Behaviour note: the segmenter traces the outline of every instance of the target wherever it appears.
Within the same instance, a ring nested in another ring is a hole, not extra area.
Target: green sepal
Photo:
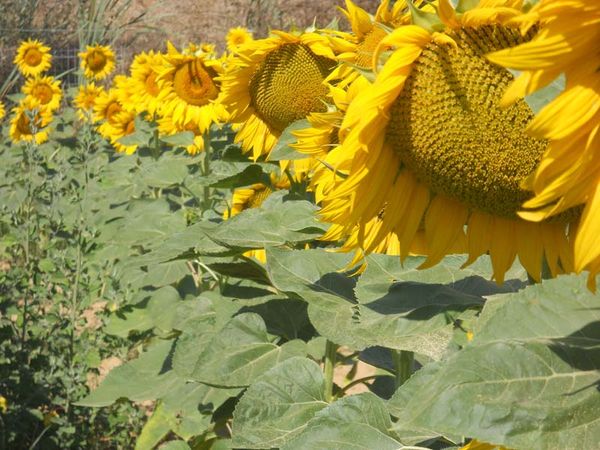
[[[431,32],[437,31],[441,31],[444,29],[444,25],[438,15],[433,13],[429,13],[418,8],[414,5],[412,0],[408,0],[407,3],[412,19],[412,23],[421,27]]]

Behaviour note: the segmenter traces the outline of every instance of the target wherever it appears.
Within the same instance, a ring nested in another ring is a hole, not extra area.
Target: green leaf
[[[190,145],[194,144],[194,140],[195,134],[191,131],[184,131],[168,136],[161,136],[160,141],[172,146],[186,147]]]
[[[268,159],[273,161],[306,159],[308,156],[297,151],[289,145],[297,142],[298,138],[292,134],[295,131],[312,127],[310,123],[307,119],[302,119],[294,122],[285,128],[269,155]]]
[[[176,440],[178,441],[170,441],[163,444],[158,447],[158,450],[191,450],[190,446],[185,442],[180,440]]]
[[[317,364],[305,358],[294,357],[277,365],[258,378],[247,390],[237,405],[233,417],[233,446],[237,448],[266,448],[279,447],[302,431],[314,414],[327,406],[324,396],[325,384],[322,371]]]
[[[244,313],[235,317],[221,330],[210,341],[205,351],[201,353],[192,376],[195,380],[216,386],[233,387],[244,387],[252,383],[256,378],[279,362],[294,356],[304,356],[306,352],[306,344],[299,340],[293,340],[278,346],[270,341],[264,321],[259,315],[252,313]]]
[[[408,8],[411,14],[412,23],[421,27],[431,32],[444,30],[444,25],[441,20],[437,14],[424,11],[416,7],[413,2],[415,0],[408,0],[407,3]]]
[[[147,309],[148,313],[153,320],[154,327],[167,331],[172,330],[177,307],[181,301],[178,291],[170,286],[165,286],[153,293],[148,303]]]
[[[267,271],[273,286],[285,293],[298,296],[310,304],[317,304],[321,308],[335,313],[341,305],[348,304],[351,308],[356,302],[353,290],[356,281],[338,270],[342,269],[350,262],[351,258],[348,254],[325,251],[321,249],[301,250],[294,251],[285,249],[267,248]]]
[[[382,259],[378,257],[369,259],[367,271],[361,276],[355,289],[355,281],[339,272],[348,262],[350,256],[319,250],[292,251],[272,248],[267,250],[267,270],[275,287],[289,294],[296,295],[309,303],[308,313],[312,323],[319,333],[334,342],[359,350],[378,345],[401,350],[415,351],[436,359],[441,357],[451,339],[455,321],[469,308],[480,307],[484,301],[480,294],[514,289],[522,284],[519,280],[500,287],[475,277],[473,270],[459,270],[464,258],[449,258],[432,269],[424,271],[415,270],[423,261],[419,258],[409,258],[402,267],[397,258]],[[440,280],[439,284],[427,284],[418,280],[430,282]]]
[[[173,234],[185,229],[185,218],[183,214],[171,211],[168,201],[163,199],[155,200],[134,200],[124,209],[120,211],[116,217],[111,220],[110,226],[103,225],[102,236],[103,242],[131,245],[142,245],[155,246]]]
[[[248,209],[221,224],[214,232],[209,232],[209,237],[219,244],[225,246],[243,249],[262,248],[267,246],[282,245],[289,243],[298,243],[311,241],[325,232],[326,226],[318,222],[315,216],[316,206],[307,201],[285,201],[284,197],[288,193],[282,190],[274,193],[258,208]]]
[[[158,245],[149,252],[131,260],[130,263],[137,266],[152,265],[176,259],[183,259],[187,260],[193,258],[195,252],[206,254],[221,254],[229,251],[228,248],[218,244],[208,237],[219,227],[219,224],[210,222],[201,222],[187,227],[182,231],[177,232],[163,238]]]
[[[104,329],[104,333],[121,337],[127,337],[131,331],[136,331],[141,332],[156,327],[166,331],[171,330],[176,311],[177,305],[181,302],[179,294],[172,286],[165,286],[151,294],[149,298],[133,306],[129,306],[111,315],[108,323]]]
[[[212,325],[216,323],[216,313],[213,306],[213,302],[208,297],[203,296],[178,303],[172,325],[174,329],[187,333],[195,333],[199,331],[203,331]]]
[[[144,426],[135,444],[135,450],[151,450],[170,432],[171,428],[168,422],[168,416],[162,404],[159,404],[154,411]]]
[[[158,264],[150,266],[147,274],[144,280],[144,284],[151,286],[158,287],[165,286],[177,282],[185,276],[191,273],[185,261],[178,260]]]
[[[173,159],[164,159],[162,158],[157,161],[147,161],[140,167],[140,174],[143,180],[148,186],[159,187],[168,187],[182,184],[188,173],[187,161],[183,158]]]
[[[246,257],[241,257],[232,261],[231,257],[217,258],[207,256],[198,258],[215,272],[228,277],[251,280],[259,283],[266,284],[269,282],[263,265],[252,258]]]
[[[129,146],[130,145],[147,146],[154,135],[151,127],[149,123],[143,119],[139,114],[134,120],[135,124],[135,131],[132,133],[123,137],[118,140],[121,144]]]
[[[311,449],[346,450],[350,449],[373,450],[397,450],[403,447],[390,431],[392,424],[390,417],[383,400],[371,393],[363,393],[340,399],[317,413],[300,435],[282,447],[282,450]]]
[[[586,289],[586,276],[562,276],[516,293],[490,298],[484,309],[471,344],[450,356],[432,371],[419,371],[396,394],[389,403],[405,405],[396,411],[400,424],[406,427],[467,436],[513,448],[544,449],[580,448],[593,450],[600,441],[600,425],[597,412],[600,408],[600,395],[598,388],[600,377],[600,314],[597,297]]]
[[[201,434],[210,426],[213,412],[223,404],[226,400],[239,394],[240,389],[220,389],[197,383],[187,383],[178,386],[161,398],[161,406],[164,411],[165,419],[172,431],[181,438],[188,439]]]
[[[45,258],[41,260],[40,259],[39,266],[40,270],[47,273],[49,272],[53,272],[56,270],[56,266],[52,260],[53,259]]]
[[[211,173],[208,180],[211,187],[224,188],[232,188],[250,185],[256,183],[270,184],[270,178],[268,173],[264,172],[262,166],[258,164],[236,163],[220,161],[216,161],[211,167]]]
[[[153,320],[148,313],[147,308],[147,301],[131,306],[127,306],[114,313],[110,316],[106,325],[103,330],[105,334],[126,338],[130,332],[136,331],[141,332],[151,329],[153,326]]]
[[[164,365],[172,347],[172,341],[158,341],[136,359],[128,362],[112,370],[103,381],[98,388],[93,391],[86,397],[75,404],[82,406],[99,407],[111,405],[120,398],[127,398],[132,401],[156,400],[167,393],[181,382],[174,372]]]
[[[312,335],[314,331],[310,323],[307,313],[307,307],[306,303],[298,300],[290,299],[275,299],[256,305],[243,307],[239,312],[251,312],[259,314],[266,324],[268,333],[282,337],[288,340],[299,339],[309,339]]]

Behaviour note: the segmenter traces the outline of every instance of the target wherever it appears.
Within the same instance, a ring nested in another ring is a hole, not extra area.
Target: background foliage
[[[7,403],[0,415],[0,443],[5,448],[323,448],[448,448],[463,445],[467,436],[516,448],[593,448],[600,438],[597,418],[600,332],[597,296],[586,290],[584,277],[567,276],[530,286],[523,269],[515,265],[502,287],[488,281],[493,270],[485,257],[463,270],[463,256],[448,257],[433,269],[417,270],[422,258],[410,256],[402,265],[396,256],[371,255],[362,275],[347,266],[351,255],[333,252],[335,245],[317,240],[326,228],[315,219],[316,209],[304,184],[295,182],[290,190],[274,192],[262,205],[223,221],[233,188],[267,180],[278,164],[244,161],[227,128],[213,130],[211,151],[192,157],[153,139],[153,124],[145,124],[130,139],[143,146],[134,156],[117,155],[87,126],[78,125],[67,108],[49,142],[38,147],[12,144],[4,136],[1,148],[2,172],[0,329],[2,350],[0,393]],[[244,254],[247,250],[266,248],[266,266]],[[169,138],[169,145],[186,146],[190,137],[185,133]],[[366,363],[375,370],[363,379],[355,371]]]

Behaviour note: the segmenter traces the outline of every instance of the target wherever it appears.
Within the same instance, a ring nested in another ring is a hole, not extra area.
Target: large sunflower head
[[[34,98],[44,107],[52,111],[53,111],[59,108],[62,97],[62,92],[60,88],[60,81],[50,76],[37,76],[28,78],[22,88],[23,93]]]
[[[85,78],[96,80],[101,80],[107,77],[115,68],[115,54],[109,46],[105,46],[98,44],[91,46],[87,46],[86,51],[78,53],[81,60],[81,68],[84,72]]]
[[[104,92],[104,88],[101,86],[97,86],[92,82],[79,86],[78,91],[73,101],[74,105],[77,110],[77,114],[80,120],[87,122],[91,122],[96,99]]]
[[[571,208],[584,206],[574,242],[574,264],[577,271],[590,270],[589,287],[595,290],[596,274],[600,272],[600,188],[600,91],[600,56],[598,42],[600,34],[600,3],[592,0],[557,1],[541,0],[527,13],[512,20],[526,30],[536,23],[540,30],[530,42],[489,54],[488,59],[497,64],[523,71],[506,91],[502,100],[506,105],[545,86],[562,73],[566,79],[565,90],[542,109],[528,127],[529,135],[549,140],[549,145],[534,174],[527,179],[525,186],[536,194],[523,205],[527,210],[520,212],[521,217],[534,221],[542,221],[567,211]]]
[[[37,40],[28,39],[20,44],[14,59],[14,64],[16,64],[20,72],[26,77],[38,75],[46,71],[50,68],[52,57],[50,53],[50,47],[45,46],[43,43]]]
[[[347,177],[326,196],[322,213],[325,219],[345,228],[349,234],[356,225],[362,229],[356,245],[366,252],[372,251],[391,231],[398,236],[401,256],[407,255],[420,233],[424,236],[424,251],[428,257],[422,267],[434,265],[455,248],[464,247],[469,254],[468,264],[484,253],[490,253],[496,280],[500,283],[517,255],[533,278],[540,279],[544,257],[553,274],[572,268],[572,251],[567,236],[569,220],[574,219],[574,213],[547,223],[530,223],[519,218],[517,214],[521,204],[532,195],[520,185],[536,168],[547,145],[546,141],[528,136],[525,131],[534,115],[523,100],[506,109],[499,106],[502,95],[512,80],[510,72],[489,62],[484,55],[488,52],[517,45],[532,38],[530,34],[523,35],[506,23],[520,12],[509,6],[515,2],[484,1],[474,9],[455,12],[447,0],[440,0],[437,31],[414,25],[401,26],[382,40],[380,46],[397,48],[385,63],[374,83],[361,92],[349,106],[340,131],[341,145],[339,155],[350,167]],[[383,212],[382,223],[374,235],[365,235],[366,225]]]
[[[48,140],[49,132],[48,126],[52,121],[52,113],[46,108],[40,105],[39,101],[31,97],[26,97],[17,107],[13,108],[13,116],[10,122],[10,130],[9,132],[11,139],[14,143],[25,142],[33,142],[38,145]]]
[[[316,33],[306,33],[298,35],[275,31],[273,37],[253,41],[238,50],[238,55],[230,62],[227,72],[223,77],[224,102],[232,116],[230,120],[239,127],[236,139],[245,151],[252,151],[255,160],[261,155],[268,155],[283,130],[294,121],[304,118],[312,112],[326,111],[324,100],[328,91],[324,81],[335,66],[335,54],[328,39]]]
[[[160,112],[161,105],[158,99],[160,92],[160,88],[158,84],[157,79],[163,67],[163,55],[150,50],[136,55],[130,67],[132,92],[131,97],[134,108],[137,113],[144,112],[154,115]]]
[[[179,52],[172,44],[168,42],[168,51],[164,58],[164,64],[157,81],[160,87],[159,101],[162,106],[161,115],[170,117],[173,123],[182,126],[187,126],[191,124],[199,128],[201,133],[206,132],[212,123],[218,123],[227,119],[227,113],[221,103],[221,87],[217,77],[222,71],[222,64],[220,60],[215,58],[213,53],[204,51],[199,47],[194,47],[194,52]]]

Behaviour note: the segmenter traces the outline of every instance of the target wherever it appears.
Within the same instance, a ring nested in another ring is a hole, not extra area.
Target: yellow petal
[[[575,268],[578,272],[585,269],[586,267],[600,256],[600,183],[597,183],[595,188],[584,210],[575,241]]]
[[[562,139],[572,134],[587,123],[600,109],[600,76],[598,80],[590,86],[579,85],[567,90],[549,104],[544,107],[533,121],[528,125],[528,130],[532,135],[554,140]]]

